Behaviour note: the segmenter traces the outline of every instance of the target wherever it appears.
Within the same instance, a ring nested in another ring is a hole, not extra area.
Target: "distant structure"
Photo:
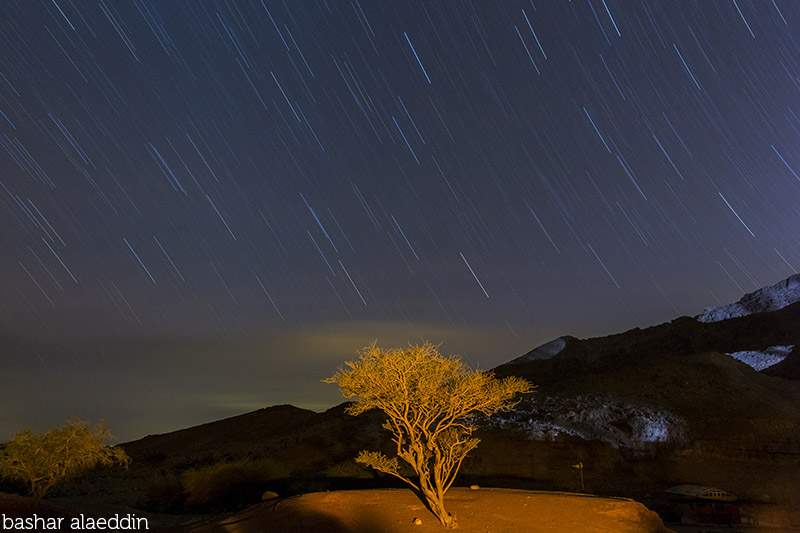
[[[732,502],[738,500],[737,496],[717,488],[694,485],[680,485],[668,488],[665,492],[689,498],[696,498],[706,500],[710,500],[726,502]]]
[[[769,496],[763,496],[761,500],[742,498],[717,488],[694,485],[678,485],[664,491],[669,495],[669,520],[686,524],[699,525],[703,524],[714,525],[739,526],[791,528],[800,516],[797,512],[770,500]]]
[[[668,489],[664,492],[675,496],[672,500],[672,514],[683,524],[705,524],[728,525],[738,525],[742,524],[740,509],[735,502],[738,500],[737,496],[720,489],[711,487],[694,485],[678,485]]]

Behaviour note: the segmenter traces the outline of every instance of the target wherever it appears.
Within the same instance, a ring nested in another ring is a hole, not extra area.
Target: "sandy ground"
[[[449,491],[446,500],[447,510],[458,518],[457,531],[464,533],[538,532],[567,533],[651,533],[668,532],[656,514],[634,500],[593,497],[579,494],[497,489],[482,489],[454,488]],[[376,533],[429,533],[447,531],[411,491],[404,489],[345,491],[307,494],[282,500],[269,501],[251,507],[228,518],[212,523],[198,523],[187,529],[193,533],[322,532]],[[415,524],[415,519],[420,519],[422,524]]]

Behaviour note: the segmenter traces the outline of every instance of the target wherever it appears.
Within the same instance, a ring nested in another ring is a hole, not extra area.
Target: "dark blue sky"
[[[336,391],[318,381],[375,337],[383,344],[426,338],[486,369],[561,334],[600,335],[693,314],[794,274],[800,264],[800,4],[786,0],[620,1],[299,1],[7,0],[0,5],[0,324],[3,369],[2,437],[26,426],[47,427],[69,415],[106,419],[123,437],[170,429],[281,401],[318,408],[337,402]]]

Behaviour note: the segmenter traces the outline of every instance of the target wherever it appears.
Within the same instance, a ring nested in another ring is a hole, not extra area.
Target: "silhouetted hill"
[[[344,403],[320,413],[287,405],[269,407],[237,416],[161,435],[152,435],[120,445],[133,458],[132,471],[144,465],[144,469],[155,467],[170,470],[194,469],[223,462],[247,461],[267,457],[272,461],[285,465],[287,474],[317,475],[320,468],[351,457],[353,447],[373,442],[379,438],[381,420],[376,412],[357,418],[346,415],[343,408],[348,404]]]
[[[303,428],[318,421],[322,416],[314,411],[299,408],[289,405],[280,405],[266,408],[225,419],[164,434],[150,435],[138,440],[123,444],[124,448],[133,456],[140,457],[157,454],[164,457],[179,456],[184,457],[207,453],[212,450],[223,450],[231,454],[237,454],[259,446],[265,441],[298,431]]]

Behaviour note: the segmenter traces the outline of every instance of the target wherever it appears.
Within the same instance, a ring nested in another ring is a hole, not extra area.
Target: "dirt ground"
[[[632,500],[603,498],[569,493],[527,491],[508,489],[482,489],[454,488],[449,491],[446,498],[447,510],[456,516],[458,524],[456,531],[464,533],[500,533],[504,532],[557,533],[651,533],[668,532],[657,515],[641,504]],[[375,533],[441,533],[447,530],[409,489],[386,489],[380,490],[346,491],[307,494],[282,500],[268,501],[213,523],[198,523],[187,529],[193,533],[322,532]]]

